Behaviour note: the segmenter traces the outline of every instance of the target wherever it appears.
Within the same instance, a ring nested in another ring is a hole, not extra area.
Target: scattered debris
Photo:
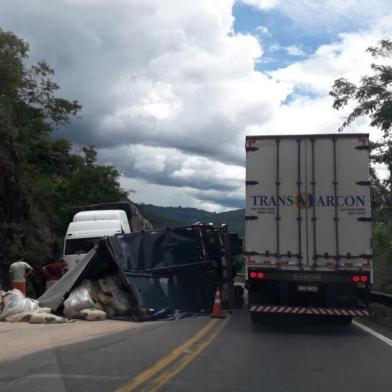
[[[97,291],[97,298],[102,305],[105,311],[113,316],[122,316],[130,314],[132,306],[129,299],[129,294],[125,291],[121,289],[122,284],[118,277],[114,275],[109,275],[108,277],[99,280],[98,283],[99,286],[102,291]],[[103,302],[100,300],[103,299]]]
[[[37,313],[52,313],[52,309],[47,307],[40,307],[37,311]]]
[[[93,299],[93,283],[89,280],[83,280],[80,285],[73,289],[68,298],[64,302],[64,315],[69,318],[81,318],[80,312],[85,309],[97,308],[96,304]]]
[[[38,301],[25,297],[23,293],[17,289],[14,289],[6,292],[2,291],[0,293],[0,320],[4,320],[8,317],[22,313],[38,311],[39,305]]]
[[[122,316],[130,314],[131,306],[127,293],[121,289],[121,283],[114,274],[95,281],[86,279],[81,282],[77,287],[73,289],[69,296],[64,302],[64,316],[71,318],[83,318],[90,321],[95,319],[100,320],[104,319],[108,316]],[[86,318],[85,310],[89,311]],[[93,309],[97,312],[92,313]]]
[[[377,303],[371,303],[369,306],[370,315],[369,319],[370,321],[388,328],[392,330],[392,307]]]
[[[20,313],[6,317],[5,321],[13,323],[16,322],[29,322],[31,318],[32,313],[30,312],[24,312]]]
[[[96,309],[85,309],[80,312],[81,317],[85,320],[89,321],[93,321],[104,320],[107,318],[107,314],[104,311]]]
[[[31,316],[29,322],[33,324],[57,324],[67,322],[71,321],[64,318],[50,313],[40,312],[35,312],[31,314]]]

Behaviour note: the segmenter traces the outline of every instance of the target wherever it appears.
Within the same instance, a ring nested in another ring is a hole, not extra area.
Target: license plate
[[[295,273],[293,278],[295,279],[293,280],[304,282],[321,282],[322,280],[322,276],[321,274],[313,273]]]
[[[297,289],[299,292],[303,292],[318,293],[319,289],[319,287],[318,286],[310,285],[299,285],[298,284]]]

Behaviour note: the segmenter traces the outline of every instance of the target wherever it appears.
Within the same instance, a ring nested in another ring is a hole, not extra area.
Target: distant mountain
[[[157,206],[150,204],[141,204],[141,210],[148,214],[150,213],[158,215],[164,216],[172,220],[189,224],[199,221],[206,218],[212,214],[207,211],[201,210],[194,208],[184,207],[163,207]]]
[[[153,226],[155,228],[160,228],[185,226],[188,223],[174,219],[170,215],[158,212],[163,207],[157,207],[152,205],[140,204],[138,207],[143,217],[147,219]]]
[[[220,213],[216,214],[210,214],[209,221],[204,223],[212,223],[215,225],[219,226],[223,224],[228,224],[230,232],[238,233],[240,237],[244,238],[245,232],[244,223],[245,209],[239,209],[237,210],[233,210]]]
[[[212,213],[207,211],[194,208],[182,207],[162,207],[149,204],[141,204],[139,207],[143,216],[155,227],[177,227],[192,224],[196,222],[209,223],[219,226],[223,224],[228,224],[231,232],[236,232],[242,237],[244,237],[244,209],[234,210],[221,213]]]

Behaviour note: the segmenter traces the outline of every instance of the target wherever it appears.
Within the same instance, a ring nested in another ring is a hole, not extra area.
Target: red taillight
[[[361,282],[368,282],[369,279],[367,275],[363,275],[359,276],[360,275],[355,275],[353,276],[352,277],[352,281],[356,283]]]
[[[252,279],[263,279],[265,278],[265,274],[262,272],[253,271],[249,273],[249,277]]]

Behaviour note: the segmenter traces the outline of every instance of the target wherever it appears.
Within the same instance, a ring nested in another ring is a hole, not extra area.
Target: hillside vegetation
[[[59,87],[52,79],[55,71],[44,61],[30,67],[25,65],[29,52],[29,45],[12,33],[0,30],[0,280],[7,281],[8,266],[17,258],[23,256],[36,267],[59,255],[70,208],[76,206],[102,202],[123,200],[128,194],[121,189],[118,181],[119,173],[114,167],[98,165],[96,161],[96,151],[90,146],[80,147],[78,152],[67,139],[54,137],[53,132],[56,128],[68,125],[71,119],[79,113],[81,106],[77,101],[70,101],[58,97]]]
[[[165,207],[157,206],[150,204],[141,204],[140,207],[143,212],[148,216],[153,215],[164,217],[175,222],[182,222],[182,224],[191,224],[198,221],[201,221],[208,218],[212,213],[207,211],[189,207]],[[167,225],[168,228],[172,225]]]
[[[242,237],[244,237],[244,209],[235,210],[219,213],[210,212],[194,208],[176,207],[162,207],[149,204],[141,204],[140,209],[143,215],[152,223],[154,227],[173,227],[192,224],[197,222],[206,223],[204,224],[212,223],[217,226],[224,224],[228,224],[231,232],[237,233]]]
[[[152,224],[154,228],[159,228],[178,227],[186,225],[187,223],[173,219],[173,217],[170,217],[170,214],[166,214],[162,212],[161,207],[157,207],[152,205],[141,204],[138,206],[143,216]]]
[[[371,191],[373,226],[373,249],[375,265],[375,277],[376,289],[392,293],[392,262],[391,258],[392,232],[392,131],[392,68],[391,64],[392,56],[392,40],[384,39],[379,42],[377,46],[367,48],[367,52],[371,54],[375,62],[370,65],[372,73],[361,77],[360,82],[356,84],[344,78],[336,79],[329,94],[334,98],[333,107],[338,110],[347,107],[349,111],[342,124],[339,131],[343,130],[354,123],[358,118],[367,117],[371,126],[379,130],[382,136],[380,140],[370,146],[371,172]],[[385,178],[383,181],[378,178],[374,164],[383,165]]]

